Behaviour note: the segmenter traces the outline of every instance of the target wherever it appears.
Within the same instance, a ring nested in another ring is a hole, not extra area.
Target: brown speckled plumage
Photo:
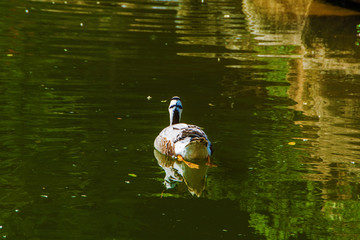
[[[155,141],[155,146],[159,146],[156,148],[158,148],[157,150],[163,154],[170,156],[175,156],[175,151],[174,144],[169,140],[165,138],[161,137],[157,137]]]
[[[161,153],[170,156],[176,157],[180,156],[184,158],[192,159],[199,158],[207,158],[212,155],[212,146],[205,133],[201,128],[195,125],[190,125],[182,123],[179,123],[181,115],[182,109],[182,104],[179,97],[173,97],[169,105],[170,125],[162,130],[155,140],[154,147]]]
[[[198,140],[202,139],[206,141],[205,136],[204,138],[204,133],[201,129],[201,128],[195,125],[188,125],[188,127],[181,130],[180,135],[179,133],[174,141],[174,143],[175,143],[184,139],[188,137],[192,138],[194,140]],[[177,129],[175,124],[174,129]]]

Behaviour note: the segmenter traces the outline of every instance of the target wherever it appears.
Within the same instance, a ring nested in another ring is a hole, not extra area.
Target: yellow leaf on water
[[[296,145],[296,143],[294,142],[289,142],[288,145]]]
[[[214,107],[215,105],[211,103],[207,104],[211,107]]]
[[[137,177],[137,175],[133,173],[129,173],[128,176],[135,177]]]
[[[118,117],[115,119],[122,120],[122,118],[120,117]]]

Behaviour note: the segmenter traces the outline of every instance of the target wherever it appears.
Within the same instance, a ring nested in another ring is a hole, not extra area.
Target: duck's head
[[[182,110],[182,104],[179,97],[175,96],[174,96],[171,101],[168,108],[170,116],[170,125],[172,125],[180,122]]]

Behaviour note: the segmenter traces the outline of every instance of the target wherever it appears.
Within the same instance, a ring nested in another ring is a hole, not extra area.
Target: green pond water
[[[8,0],[0,2],[0,238],[25,240],[84,239],[310,239],[360,239],[360,16],[358,12],[310,0],[291,1],[205,0]],[[215,151],[211,161],[218,166],[198,171],[186,168],[176,182],[166,189],[164,179],[168,170],[176,171],[167,159],[160,161],[154,153],[153,141],[159,132],[170,123],[167,109],[171,96],[180,95],[184,107],[182,121],[203,127],[213,144]],[[190,186],[206,187],[198,197],[190,194]]]

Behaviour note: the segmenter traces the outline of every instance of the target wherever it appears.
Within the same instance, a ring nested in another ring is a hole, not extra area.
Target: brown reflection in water
[[[228,0],[219,2],[214,1],[203,1],[196,4],[191,1],[185,1],[179,5],[176,24],[177,44],[187,46],[189,51],[178,52],[177,54],[181,56],[186,56],[212,58],[218,58],[219,62],[221,58],[232,58],[245,59],[243,54],[247,54],[252,45],[250,44],[251,38],[246,30],[245,19],[243,14],[241,1],[237,2]],[[204,50],[199,52],[199,48],[194,51],[191,49],[196,46],[202,46]],[[237,52],[241,50],[246,52]]]
[[[304,46],[305,52],[302,60],[294,62],[298,73],[298,78],[292,79],[289,94],[297,103],[294,108],[313,120],[295,122],[304,128],[304,136],[313,137],[316,131],[316,138],[309,141],[313,146],[311,153],[314,160],[309,163],[317,174],[307,174],[306,178],[315,181],[324,181],[323,198],[348,199],[354,198],[352,191],[344,191],[343,186],[360,179],[359,170],[357,166],[360,153],[360,129],[358,125],[360,101],[358,98],[360,87],[356,82],[360,75],[360,66],[354,55],[353,43],[342,35],[345,31],[338,34],[336,25],[324,26],[325,36],[318,36],[314,35],[318,27],[314,24],[315,20],[309,19],[307,27],[303,32]],[[323,13],[339,20],[345,29],[347,23],[338,17],[350,16],[357,13],[330,6],[327,10],[316,3],[309,8],[311,13]],[[337,38],[331,44],[331,39],[325,37],[326,35]]]
[[[199,168],[191,168],[183,162],[178,161],[172,157],[162,154],[156,150],[154,150],[154,155],[157,160],[159,165],[164,169],[165,173],[164,184],[167,190],[168,189],[178,188],[179,191],[186,191],[186,188],[193,195],[200,197],[203,193],[205,189],[206,183],[206,175],[208,167],[206,164],[207,159],[200,160],[195,162],[198,164]]]
[[[258,40],[268,41],[261,44],[275,45],[288,45],[301,46],[301,33],[305,23],[309,7],[312,1],[313,0],[273,0],[269,1],[263,0],[253,0],[255,1],[244,0],[243,3],[244,8],[249,24],[249,28],[252,33],[256,35]]]
[[[324,182],[323,198],[347,199],[353,197],[352,193],[339,192],[335,189],[360,179],[359,168],[355,166],[359,164],[360,148],[360,129],[358,125],[360,114],[360,101],[359,97],[360,87],[356,82],[360,75],[360,64],[356,58],[352,40],[346,38],[347,34],[346,29],[339,33],[337,27],[347,28],[346,20],[360,13],[321,3],[308,0],[298,1],[250,1],[244,0],[244,9],[251,24],[250,29],[256,34],[261,35],[262,40],[267,40],[268,44],[285,45],[294,45],[300,49],[298,58],[289,60],[287,79],[291,84],[288,90],[288,94],[296,103],[294,109],[302,112],[309,119],[295,122],[303,129],[304,140],[309,142],[311,158],[307,162],[315,173],[303,176],[308,180]],[[333,23],[339,20],[339,26],[326,24],[327,19]],[[328,36],[338,38],[330,42]],[[322,22],[321,30],[316,21]],[[317,32],[322,32],[322,35],[317,35]],[[266,29],[260,28],[267,25]],[[322,17],[320,21],[316,19]]]
[[[298,1],[286,1],[274,0],[268,1],[256,0],[252,1],[244,0],[244,8],[252,31],[270,44],[283,45],[293,45],[300,49],[298,57],[288,60],[288,72],[286,78],[290,84],[287,95],[297,103],[292,108],[303,113],[306,119],[294,122],[302,129],[305,151],[309,152],[309,158],[303,160],[311,172],[303,175],[304,179],[320,183],[321,196],[324,200],[321,210],[328,220],[333,220],[343,228],[333,231],[340,233],[349,221],[353,221],[355,217],[346,214],[351,203],[358,200],[360,173],[360,97],[360,64],[358,58],[359,51],[355,45],[357,41],[355,27],[359,23],[357,19],[360,13],[325,4],[321,2],[308,0]],[[345,199],[352,201],[336,201]],[[266,25],[266,29],[261,28]]]

